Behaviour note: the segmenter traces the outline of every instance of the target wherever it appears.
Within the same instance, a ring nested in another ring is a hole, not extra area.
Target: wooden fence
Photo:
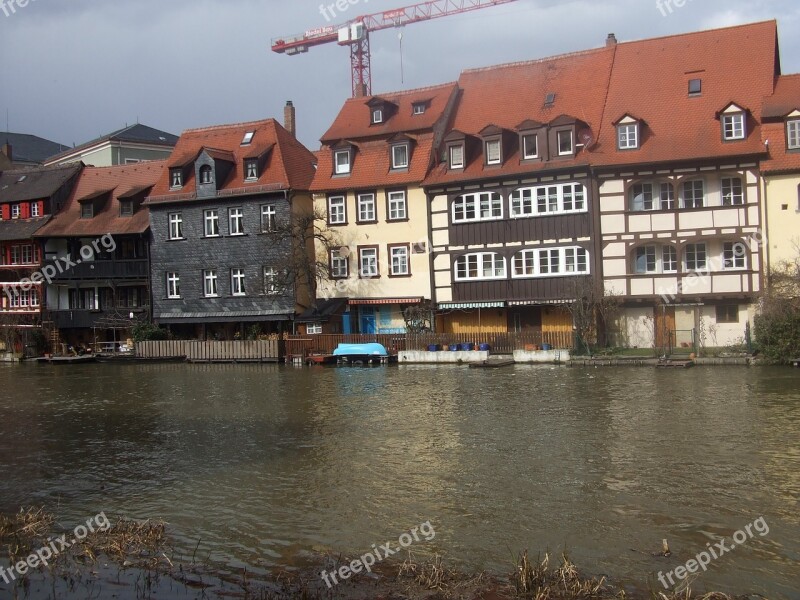
[[[190,362],[277,362],[281,357],[281,342],[277,341],[185,341],[171,340],[169,341],[149,341],[136,343],[136,357],[147,359],[161,359],[185,356]]]
[[[326,354],[331,354],[337,347],[341,343],[359,344],[366,343],[379,343],[386,347],[390,353],[395,353],[406,349],[406,334],[319,334],[321,335],[288,336],[286,340],[286,355],[305,356],[313,353]]]

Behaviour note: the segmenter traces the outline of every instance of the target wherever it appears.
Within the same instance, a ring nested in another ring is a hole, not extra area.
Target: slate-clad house
[[[162,174],[165,161],[153,161],[145,163],[103,168],[87,167],[82,171],[74,190],[60,211],[45,225],[38,230],[35,237],[44,248],[44,265],[51,265],[52,281],[46,284],[46,306],[48,319],[59,332],[61,342],[79,346],[91,345],[102,342],[123,341],[130,337],[133,323],[150,321],[149,251],[150,229],[148,209],[142,203]],[[67,268],[69,261],[80,263]]]
[[[312,202],[308,191],[314,174],[315,157],[286,129],[273,119],[262,121],[189,130],[182,134],[160,180],[145,203],[150,209],[153,244],[151,250],[151,273],[154,322],[172,329],[177,336],[206,339],[233,339],[260,333],[291,331],[295,314],[311,307],[311,291],[295,284],[290,271],[293,263],[291,241],[281,233],[299,215],[312,213]]]
[[[163,160],[169,156],[178,138],[170,133],[137,123],[102,136],[75,147],[66,149],[48,158],[44,164],[48,165],[65,164],[80,161],[87,165],[100,167],[133,164],[145,161]]]

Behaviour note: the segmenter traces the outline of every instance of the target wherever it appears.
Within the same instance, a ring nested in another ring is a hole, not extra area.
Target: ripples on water
[[[673,372],[650,369],[573,369],[519,366],[495,371],[429,367],[292,369],[274,366],[84,365],[61,367],[0,367],[2,421],[0,425],[0,510],[13,511],[21,505],[44,504],[73,524],[103,510],[136,518],[161,517],[171,523],[180,550],[214,562],[221,568],[258,570],[293,564],[311,550],[359,555],[429,519],[438,533],[432,543],[415,544],[414,553],[442,552],[467,568],[507,571],[518,550],[569,552],[579,565],[593,573],[608,573],[633,585],[643,585],[652,572],[671,570],[719,539],[764,515],[771,531],[714,562],[695,587],[761,593],[772,598],[800,598],[800,516],[800,376],[792,370],[721,368]],[[652,559],[663,537],[671,541],[672,559]]]

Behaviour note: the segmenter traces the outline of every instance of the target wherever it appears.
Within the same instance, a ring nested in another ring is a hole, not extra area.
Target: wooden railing
[[[136,357],[151,359],[179,357],[184,356],[190,361],[195,362],[277,362],[281,356],[281,342],[277,341],[185,341],[169,340],[167,341],[149,341],[136,343]]]
[[[406,334],[321,334],[320,335],[288,336],[286,340],[286,355],[301,355],[305,356],[316,353],[321,354],[331,354],[340,343],[360,344],[367,343],[379,343],[386,347],[389,352],[393,354],[406,349]]]

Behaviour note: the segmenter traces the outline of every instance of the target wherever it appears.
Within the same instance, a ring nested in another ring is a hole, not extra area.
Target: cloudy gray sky
[[[349,54],[346,48],[331,45],[314,48],[307,54],[290,57],[270,52],[271,39],[330,24],[320,10],[320,0],[34,0],[22,7],[26,0],[0,0],[0,130],[4,130],[7,110],[10,131],[31,133],[65,144],[77,144],[137,121],[177,134],[188,128],[273,117],[281,118],[286,99],[297,105],[299,138],[313,150],[350,92]],[[403,81],[398,29],[373,33],[373,92],[420,87],[455,80],[462,69],[536,58],[602,46],[609,31],[624,41],[777,18],[780,30],[783,73],[800,72],[800,5],[794,0],[686,0],[684,7],[661,11],[654,0],[563,1],[545,0],[520,0],[499,6],[403,28]],[[355,4],[337,15],[337,22],[414,3],[421,0],[350,0]]]

